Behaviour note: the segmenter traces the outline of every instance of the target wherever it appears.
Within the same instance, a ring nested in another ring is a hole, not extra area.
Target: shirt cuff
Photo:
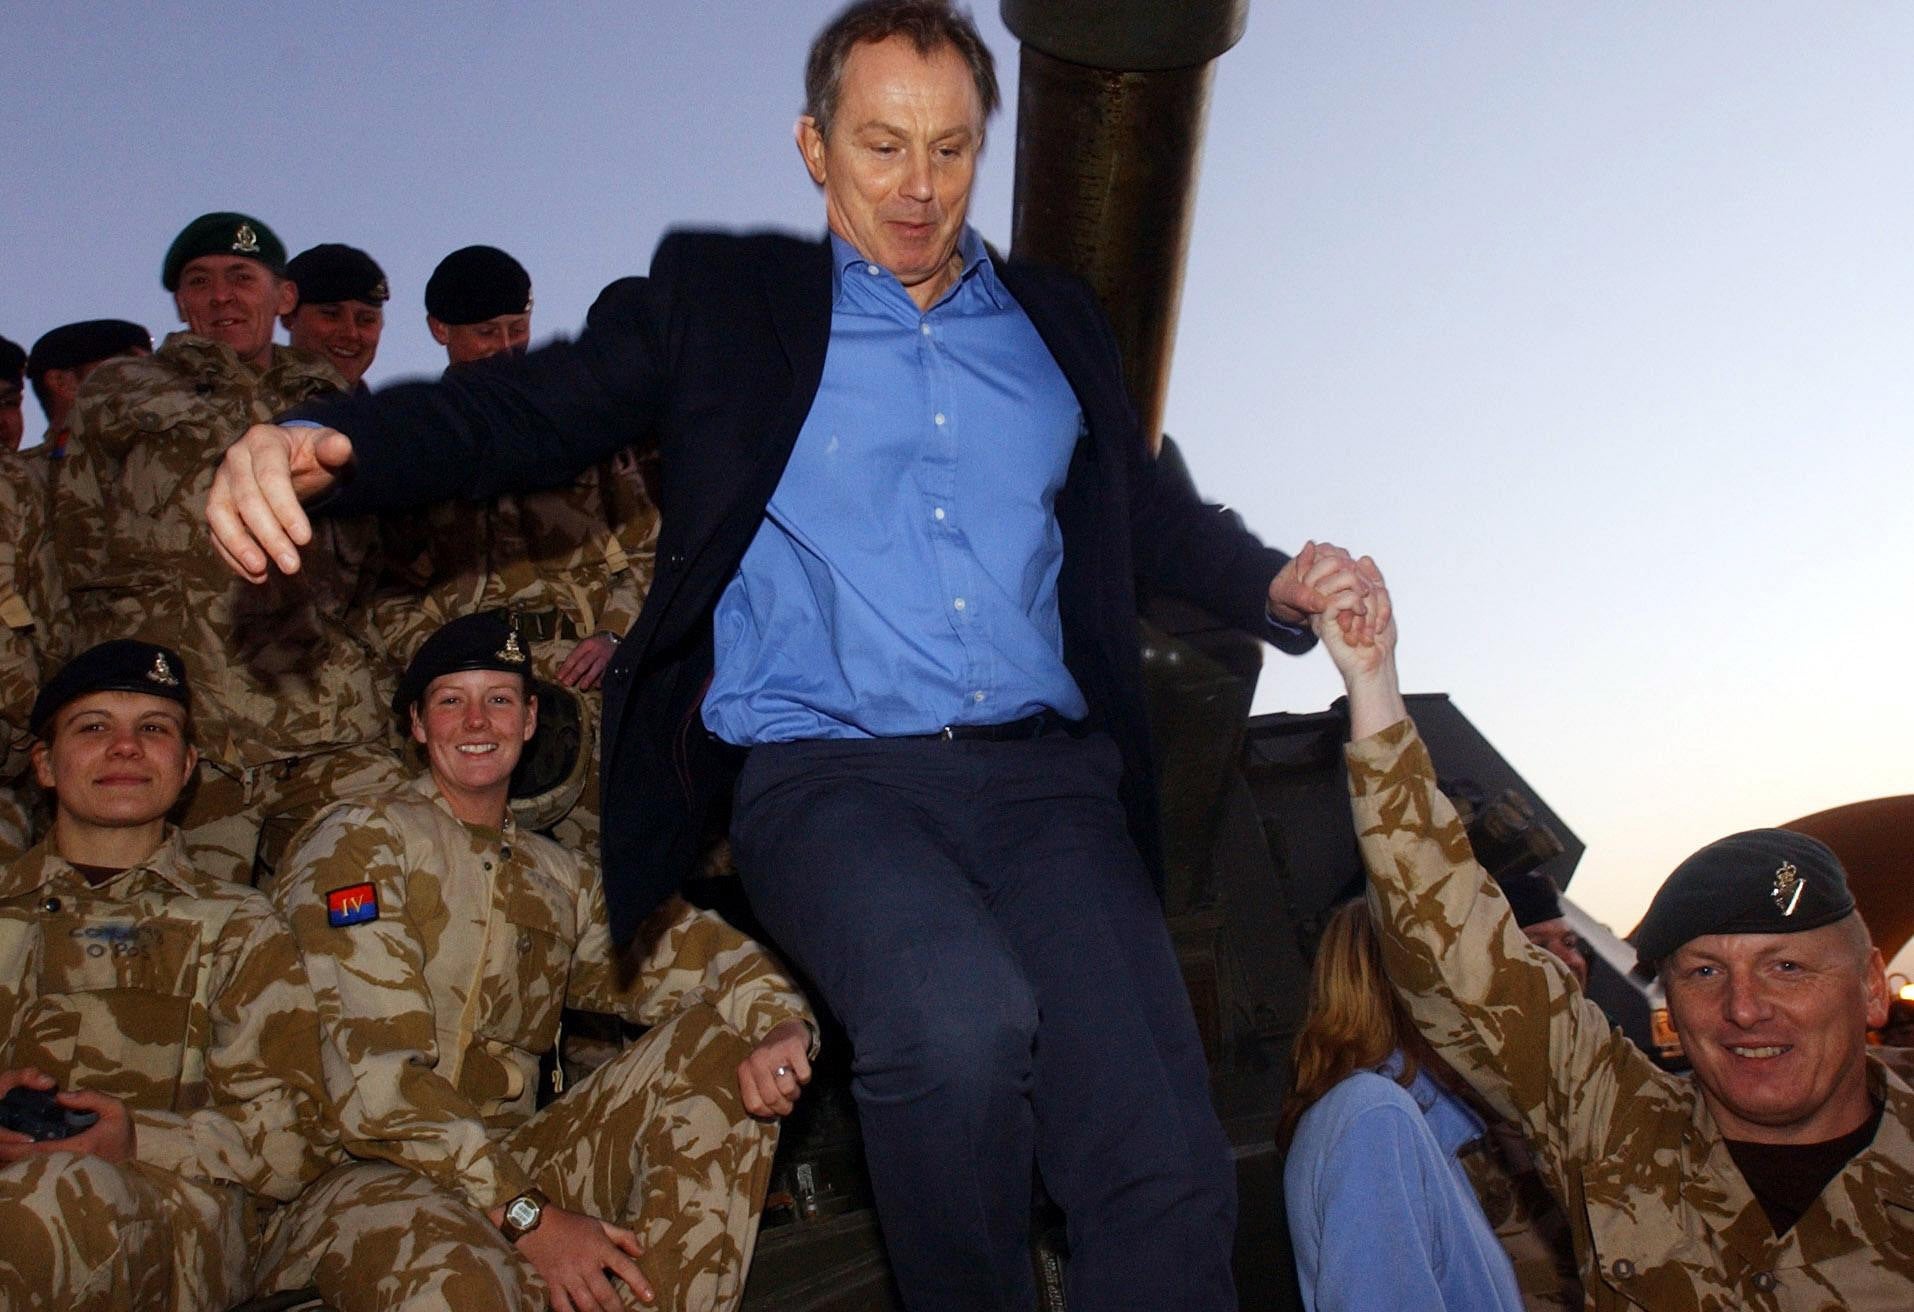
[[[320,428],[325,426],[310,419],[293,418],[280,421],[278,426],[283,427]]]

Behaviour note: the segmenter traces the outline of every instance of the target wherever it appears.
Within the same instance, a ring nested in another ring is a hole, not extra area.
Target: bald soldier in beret
[[[1866,1052],[1866,1031],[1886,1018],[1884,971],[1833,854],[1810,838],[1776,829],[1736,835],[1705,847],[1666,879],[1638,933],[1638,956],[1663,979],[1672,1021],[1693,1066],[1693,1078],[1665,1074],[1587,1000],[1564,964],[1522,936],[1501,893],[1476,862],[1397,689],[1396,631],[1380,576],[1364,564],[1373,586],[1367,617],[1356,618],[1340,596],[1316,625],[1350,692],[1349,789],[1389,973],[1424,1036],[1498,1113],[1520,1124],[1570,1222],[1588,1308],[1903,1310],[1914,1306],[1914,1091]]]
[[[296,934],[315,985],[328,1039],[326,1074],[348,1152],[363,1160],[328,1177],[287,1213],[267,1246],[265,1284],[274,1289],[316,1284],[337,1312],[367,1312],[475,1300],[488,1307],[621,1307],[606,1273],[658,1308],[732,1309],[740,1299],[777,1135],[775,1118],[791,1110],[807,1076],[815,1038],[807,1005],[769,955],[717,917],[672,898],[648,924],[629,958],[614,956],[596,863],[518,827],[506,807],[511,775],[538,717],[526,644],[501,616],[456,619],[428,638],[408,668],[395,701],[429,767],[408,786],[325,810],[295,844],[272,896]],[[649,1029],[620,1055],[536,1112],[539,1060],[556,1046],[561,1007],[611,1015]]]
[[[389,297],[389,286],[383,270],[364,250],[338,243],[322,243],[298,254],[287,264],[287,275],[298,291],[294,309],[281,317],[292,346],[320,356],[338,370],[350,388],[359,388],[376,355],[384,324],[384,306]]]
[[[57,1107],[81,1116],[51,1140],[0,1129],[0,1307],[11,1309],[222,1309],[250,1296],[252,1254],[266,1214],[339,1159],[321,1085],[319,1021],[295,943],[262,894],[196,869],[166,816],[194,768],[187,666],[175,651],[121,639],[84,651],[47,682],[33,709],[34,769],[56,800],[52,832],[42,844],[0,869],[0,1091],[58,1092]]]
[[[599,834],[597,747],[599,738],[600,684],[621,635],[635,622],[651,579],[659,517],[639,471],[628,457],[595,465],[566,485],[479,502],[451,501],[385,520],[387,581],[374,608],[374,627],[392,658],[402,664],[434,628],[458,616],[489,610],[512,616],[533,657],[534,675],[579,697],[584,748],[591,758],[580,797],[550,832],[575,852],[597,854]],[[523,352],[529,340],[533,300],[531,279],[517,259],[493,246],[470,246],[449,254],[435,269],[425,288],[428,328],[447,353],[450,370],[479,367],[493,357]]]
[[[195,867],[245,883],[270,869],[278,850],[299,824],[332,798],[399,782],[404,773],[391,743],[372,645],[358,614],[377,579],[377,532],[371,520],[335,522],[314,539],[303,556],[311,572],[285,586],[249,589],[207,564],[207,536],[199,513],[222,451],[247,426],[317,395],[345,389],[345,378],[320,356],[273,342],[276,321],[298,303],[298,288],[285,277],[285,246],[266,224],[245,214],[218,211],[188,223],[169,247],[160,270],[187,330],[169,335],[152,357],[111,360],[95,369],[75,403],[70,451],[56,480],[54,534],[79,646],[130,634],[184,653],[199,677],[201,770],[180,823]]]

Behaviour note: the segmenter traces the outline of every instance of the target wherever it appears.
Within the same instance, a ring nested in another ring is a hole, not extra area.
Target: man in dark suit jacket
[[[943,0],[879,0],[847,10],[814,45],[797,144],[827,203],[828,240],[676,233],[660,245],[649,276],[608,287],[582,336],[518,360],[299,412],[324,428],[258,427],[234,448],[207,512],[223,554],[248,578],[297,561],[286,545],[307,531],[298,496],[348,514],[554,483],[631,442],[656,441],[663,469],[658,573],[639,622],[620,644],[605,687],[604,870],[614,929],[622,936],[689,871],[734,787],[731,835],[754,910],[848,1028],[868,1157],[892,1264],[912,1308],[1029,1308],[1036,1299],[1026,1244],[1032,1159],[1069,1219],[1068,1295],[1073,1307],[1233,1307],[1234,1168],[1207,1092],[1206,1069],[1144,858],[1157,844],[1135,613],[1139,575],[1295,652],[1310,643],[1298,622],[1356,579],[1343,552],[1310,546],[1292,562],[1155,470],[1125,397],[1114,340],[1088,292],[1071,278],[990,257],[963,217],[996,86],[987,48]]]

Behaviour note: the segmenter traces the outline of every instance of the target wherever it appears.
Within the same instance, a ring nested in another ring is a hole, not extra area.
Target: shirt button
[[[1756,1289],[1764,1293],[1772,1292],[1778,1285],[1777,1277],[1771,1272],[1763,1271],[1755,1274],[1752,1281]]]
[[[1629,1259],[1623,1258],[1615,1261],[1612,1265],[1612,1270],[1615,1277],[1624,1280],[1632,1278],[1636,1271],[1634,1264]]]
[[[932,329],[928,322],[925,322],[920,325],[920,331],[923,335],[928,336],[932,334]]]
[[[945,425],[946,421],[946,416],[940,412],[934,415],[934,423],[939,426]]]
[[[492,861],[486,861],[482,863],[482,868],[486,871],[492,871],[494,867]]]
[[[985,693],[980,690],[972,692],[972,697],[974,702],[980,703],[985,700]]]
[[[58,897],[50,896],[44,899],[39,906],[42,912],[49,914],[58,913],[62,907],[62,902]]]
[[[956,610],[961,611],[966,610],[966,600],[962,597],[956,597],[953,604]]]
[[[867,273],[871,276],[878,276],[881,272],[880,267],[874,264],[867,264],[866,269]]]
[[[945,509],[941,507],[934,508],[934,518],[938,521],[943,521],[946,517],[946,513]]]

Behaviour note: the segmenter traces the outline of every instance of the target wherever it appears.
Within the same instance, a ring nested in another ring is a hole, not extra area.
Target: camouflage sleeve
[[[658,515],[645,490],[642,471],[633,453],[625,452],[600,467],[601,485],[605,490],[606,513],[612,534],[607,554],[622,565],[612,573],[610,594],[597,617],[597,627],[622,636],[633,627],[643,606],[654,570]]]
[[[712,1005],[730,1028],[754,1043],[784,1020],[800,1019],[816,1028],[809,1006],[774,956],[712,912],[696,909],[679,898],[671,898],[642,926],[634,949],[635,969],[614,955],[600,881],[593,870],[587,882],[585,924],[568,991],[568,1004],[576,1009],[609,1013],[646,1026],[656,1025],[698,1003]]]
[[[136,1157],[191,1179],[240,1185],[253,1193],[288,1201],[337,1159],[335,1130],[327,1109],[321,1075],[319,1019],[298,951],[286,928],[261,895],[248,894],[245,905],[226,921],[209,963],[206,1081],[212,1103],[192,1112],[135,1111]]]
[[[1522,936],[1497,885],[1475,861],[1467,835],[1448,800],[1437,787],[1433,766],[1412,722],[1406,720],[1346,748],[1352,806],[1388,972],[1422,1033],[1496,1111],[1523,1126],[1538,1155],[1557,1164],[1602,1152],[1614,1109],[1652,1079],[1653,1066],[1573,984],[1564,966]]]
[[[36,511],[32,488],[9,478],[0,480],[0,721],[4,721],[4,748],[0,752],[0,779],[12,780],[24,777],[31,738],[27,731],[30,711],[43,674],[37,631],[49,618],[33,604],[28,565],[42,530],[44,515]]]
[[[126,448],[138,430],[121,389],[107,385],[109,375],[117,376],[111,366],[103,366],[80,392],[72,409],[68,450],[52,476],[54,481],[52,537],[64,588],[70,594],[94,586],[110,572],[108,491],[124,458]]]
[[[419,880],[416,900],[404,842],[387,817],[367,805],[342,805],[320,815],[291,852],[273,889],[275,902],[292,927],[315,991],[325,1039],[325,1082],[337,1113],[344,1147],[355,1157],[386,1160],[406,1167],[488,1209],[532,1187],[531,1177],[488,1135],[480,1110],[459,1090],[452,1067],[461,1054],[440,1051],[433,996],[425,974],[426,941],[419,922],[436,918],[439,909],[427,905],[437,881]],[[336,927],[328,908],[328,893],[366,884],[376,901],[375,917]]]

